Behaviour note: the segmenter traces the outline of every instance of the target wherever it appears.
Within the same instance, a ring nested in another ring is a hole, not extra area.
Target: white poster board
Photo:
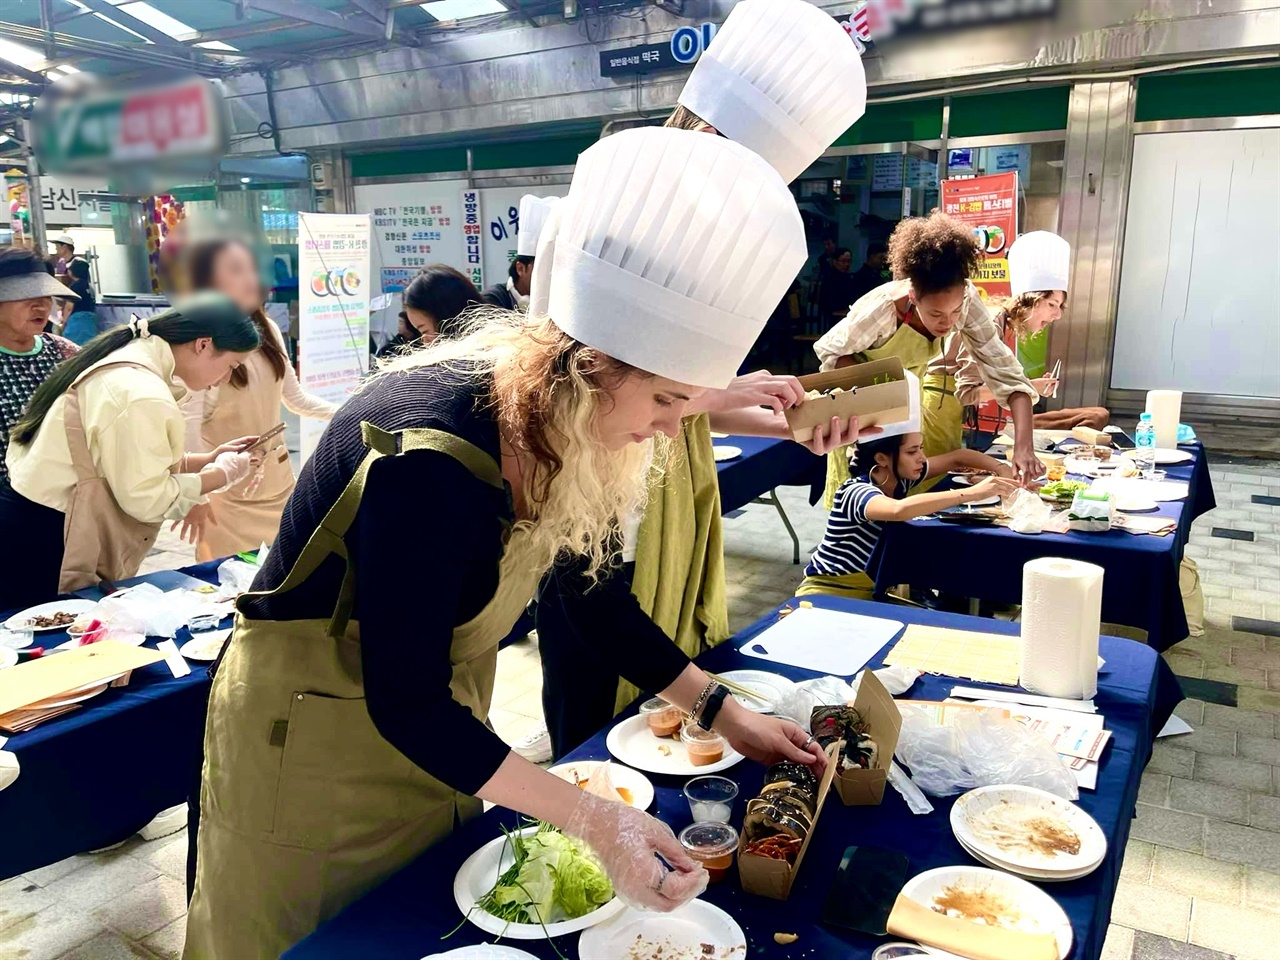
[[[551,186],[486,188],[480,191],[484,230],[483,267],[485,283],[490,286],[504,281],[508,274],[509,267],[516,255],[519,226],[519,202],[521,197],[528,194],[544,197],[568,195],[568,184]]]
[[[370,217],[362,214],[325,214],[300,212],[299,217],[299,320],[298,327],[299,377],[303,390],[336,403],[343,403],[369,369]],[[304,461],[310,456],[326,422],[305,416],[301,421],[301,453]]]
[[[370,216],[372,225],[370,268],[375,294],[392,293],[390,304],[371,318],[372,331],[383,341],[396,333],[401,302],[399,294],[403,287],[421,268],[434,263],[445,263],[466,272],[461,196],[466,184],[463,180],[359,185],[354,187],[354,199],[357,210]]]
[[[1280,128],[1143,134],[1135,137],[1116,325],[1111,386],[1118,389],[1175,389],[1185,392],[1280,398],[1280,325],[1275,318],[1280,289]]]

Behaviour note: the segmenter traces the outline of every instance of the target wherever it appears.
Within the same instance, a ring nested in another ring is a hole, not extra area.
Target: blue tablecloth
[[[1157,512],[1139,516],[1177,517],[1178,529],[1164,538],[1123,532],[1021,535],[1002,527],[971,527],[924,519],[887,524],[869,563],[869,572],[881,592],[901,583],[1002,603],[1020,603],[1023,565],[1029,560],[1050,555],[1093,563],[1105,569],[1102,614],[1104,621],[1146,629],[1149,644],[1161,652],[1189,635],[1179,584],[1179,568],[1193,521],[1216,506],[1205,451],[1199,443],[1181,447],[1194,455],[1192,463],[1167,467],[1167,478],[1190,483],[1187,500],[1161,503]]]
[[[704,897],[728,911],[746,931],[751,954],[780,958],[868,958],[880,940],[823,926],[819,919],[829,885],[847,845],[870,845],[899,851],[910,857],[910,875],[944,865],[974,863],[953,837],[947,820],[952,800],[934,800],[934,813],[915,817],[891,788],[879,807],[845,808],[835,794],[828,800],[788,902],[779,902],[743,893],[734,871]],[[1096,702],[1114,736],[1102,756],[1097,791],[1083,791],[1079,804],[1097,820],[1109,840],[1104,864],[1087,878],[1044,887],[1067,911],[1074,929],[1073,960],[1100,956],[1142,774],[1154,737],[1182,696],[1176,677],[1152,649],[1137,642],[1103,637],[1100,651],[1107,661]],[[516,820],[507,810],[493,810],[459,830],[284,954],[287,960],[408,960],[484,940],[479,929],[467,923],[448,940],[440,940],[462,920],[451,893],[454,876],[465,858]],[[925,610],[814,596],[817,605],[903,621],[1011,633],[1017,625]],[[769,667],[798,680],[815,676],[812,672],[769,664],[737,653],[737,649],[775,620],[771,615],[698,660],[710,670]],[[688,806],[680,791],[683,778],[650,775],[657,789],[657,814],[677,831],[690,822]],[[754,796],[762,783],[763,767],[746,760],[727,773],[742,787],[733,820],[740,826],[745,799]],[[957,681],[926,675],[908,693],[914,699],[942,699]],[[569,759],[606,758],[605,731],[571,754]],[[556,955],[544,941],[511,943],[548,960]],[[776,946],[771,938],[776,931],[798,932],[800,938],[791,947]],[[577,934],[556,941],[565,957],[577,958]],[[878,666],[891,643],[871,661]]]
[[[18,779],[0,794],[0,823],[5,825],[0,848],[0,880],[124,839],[150,821],[159,811],[186,801],[196,757],[202,741],[209,687],[206,665],[191,662],[192,673],[175,679],[163,662],[134,670],[128,687],[110,689],[84,704],[81,709],[10,738],[6,748],[17,755],[21,769]],[[188,576],[216,584],[219,560],[174,571],[166,571],[137,578],[167,590],[190,583]],[[68,640],[65,632],[37,635],[36,644],[50,648]],[[179,645],[190,637],[183,628],[177,639]],[[92,600],[101,596],[92,590],[82,593]],[[0,614],[2,621],[16,611]]]
[[[722,512],[727,513],[742,507],[779,486],[810,486],[810,502],[815,503],[820,496],[825,478],[825,458],[816,456],[803,446],[788,440],[738,436],[714,440],[715,446],[735,446],[743,451],[741,458],[717,463]]]

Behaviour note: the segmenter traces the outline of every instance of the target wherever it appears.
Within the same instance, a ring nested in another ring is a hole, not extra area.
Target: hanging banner
[[[299,275],[299,377],[303,390],[335,403],[343,403],[369,370],[370,230],[370,216],[305,213],[299,213],[298,249]],[[301,421],[301,450],[304,461],[310,456],[324,428],[326,422],[305,416]]]
[[[1000,299],[1010,296],[1010,286],[1007,253],[1017,235],[1017,211],[1018,177],[1016,170],[1005,173],[942,181],[942,211],[971,227],[986,257],[974,282],[981,292],[984,300]]]
[[[465,265],[462,269],[478,290],[484,291],[483,246],[479,191],[475,189],[465,189],[461,192]]]

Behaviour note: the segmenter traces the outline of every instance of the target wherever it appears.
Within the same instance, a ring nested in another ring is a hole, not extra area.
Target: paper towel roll
[[[1156,446],[1162,449],[1176,449],[1182,392],[1173,390],[1152,390],[1147,393],[1146,412],[1151,414],[1155,430]]]
[[[1024,564],[1021,624],[1021,657],[1020,684],[1029,691],[1049,696],[1076,699],[1091,699],[1097,691],[1097,664],[1104,569],[1096,565],[1068,559],[1045,557]]]

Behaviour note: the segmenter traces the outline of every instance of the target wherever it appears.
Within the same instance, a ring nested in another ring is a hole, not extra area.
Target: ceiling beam
[[[328,9],[314,6],[302,0],[239,0],[245,7],[287,19],[323,27],[343,33],[373,40],[386,40],[384,26],[364,18],[344,17]],[[400,30],[394,30],[391,39],[396,43],[408,46],[418,46],[421,42],[413,34]]]
[[[540,25],[532,15],[522,7],[521,0],[506,0],[512,10],[534,27],[539,27]]]
[[[193,59],[189,50],[183,49],[176,54],[156,45],[133,44],[121,44],[54,32],[54,39],[60,50],[154,67],[165,66],[195,71],[207,76],[225,76],[233,72],[234,68],[199,57]],[[0,35],[18,42],[38,46],[44,42],[43,34],[39,27],[0,21]],[[48,83],[47,78],[41,77],[41,83]]]
[[[56,44],[53,38],[53,23],[52,0],[40,0],[40,17],[41,29],[45,36],[44,52],[46,60],[51,62],[56,59]]]
[[[388,0],[348,0],[351,4],[371,17],[380,24],[384,24],[390,11]]]
[[[237,26],[212,29],[200,32],[184,41],[185,45],[204,42],[225,41],[268,34],[285,30],[297,29],[298,25],[295,21],[280,19],[269,19]]]
[[[136,33],[141,35],[156,45],[174,51],[183,51],[190,56],[191,51],[180,42],[130,14],[126,11],[103,0],[78,0],[93,12],[102,14],[115,20]]]
[[[17,77],[27,82],[41,86],[47,86],[50,82],[48,77],[0,57],[0,73]]]

